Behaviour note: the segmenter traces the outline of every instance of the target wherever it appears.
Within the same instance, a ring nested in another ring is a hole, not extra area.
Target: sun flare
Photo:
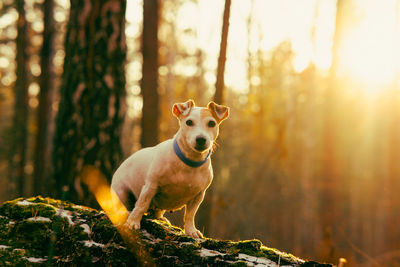
[[[399,36],[398,19],[396,15],[397,12],[394,1],[390,1],[374,2],[370,0],[361,3],[369,2],[364,9],[364,16],[357,22],[355,26],[350,28],[344,39],[339,51],[340,74],[362,82],[365,86],[366,90],[377,90],[382,86],[392,83],[398,71],[399,54],[397,51],[400,43]]]
[[[296,72],[303,72],[311,63],[323,71],[330,70],[332,59],[333,38],[335,30],[336,10],[336,1],[307,0],[301,1],[292,1],[288,0],[276,1],[252,0],[254,1],[232,1],[225,79],[225,84],[233,90],[247,93],[250,82],[248,78],[248,68],[249,56],[260,50],[267,52],[272,50],[284,41],[289,40],[294,53],[293,67]],[[390,84],[398,73],[400,57],[397,51],[400,43],[400,28],[398,15],[399,7],[394,0],[381,1],[367,0],[353,0],[353,9],[357,10],[355,17],[348,19],[349,24],[338,48],[338,75],[362,84],[365,91],[376,91],[383,86]],[[204,66],[206,83],[213,87],[219,50],[220,32],[222,23],[223,1],[203,0],[196,2],[183,4],[177,12],[178,18],[176,39],[183,38],[178,42],[190,44],[191,49],[199,49],[205,52]],[[140,0],[128,1],[127,19],[137,24],[139,16],[134,14],[135,7],[140,6]],[[194,41],[184,34],[187,29],[191,29],[195,33]],[[184,66],[181,71],[183,75],[190,75]]]

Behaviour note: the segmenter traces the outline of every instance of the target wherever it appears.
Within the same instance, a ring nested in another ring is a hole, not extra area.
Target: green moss
[[[230,266],[241,267],[247,267],[248,266],[245,262],[241,261],[239,261],[234,263]]]
[[[18,203],[27,203],[22,201],[24,199],[16,199],[16,200],[5,202],[0,208],[0,214],[16,220],[26,219],[32,217],[40,216],[44,217],[51,218],[57,213],[54,207],[50,205],[42,203],[32,203],[28,205],[20,204]]]
[[[164,222],[150,219],[146,214],[141,223],[142,231],[133,231],[126,229],[131,237],[123,239],[118,231],[103,212],[61,201],[42,197],[34,197],[27,199],[21,198],[6,202],[0,207],[0,266],[33,266],[37,265],[78,266],[126,266],[149,265],[174,266],[247,266],[254,257],[264,258],[287,265],[296,266],[311,266],[306,262],[293,256],[265,246],[258,240],[249,240],[236,242],[225,240],[205,239],[197,240],[185,235],[181,229]],[[322,265],[312,262],[314,267],[332,265]],[[36,259],[43,262],[32,262]]]
[[[234,242],[230,241],[222,240],[224,241],[207,238],[201,243],[202,245],[202,247],[213,250],[219,250],[223,249],[224,250],[231,247]]]
[[[275,262],[280,262],[283,264],[304,264],[304,261],[290,254],[281,252],[280,251],[273,248],[270,248],[263,246],[262,245],[261,250],[265,256]]]
[[[183,231],[179,228],[167,223],[163,221],[155,220],[151,220],[148,216],[144,216],[144,217],[141,223],[142,227],[146,229],[152,235],[157,238],[171,240],[176,240],[180,237],[184,235]],[[184,237],[185,239],[189,237]]]
[[[241,250],[255,251],[259,251],[261,247],[262,244],[261,241],[257,240],[247,240],[245,241],[241,241],[237,243],[236,247]]]
[[[245,254],[250,256],[266,258],[275,262],[280,262],[283,264],[303,264],[303,260],[297,258],[292,255],[284,253],[272,248],[268,248],[262,245],[261,241],[257,240],[250,240],[235,242],[229,241],[223,240],[225,241],[210,239],[206,239],[201,243],[202,247],[209,249],[218,251],[227,254],[224,259],[232,259],[232,256],[235,257],[240,253]]]
[[[237,250],[240,253],[246,254],[251,256],[260,257],[266,257],[266,256],[262,251],[261,249],[260,249],[262,245],[261,241],[257,240],[248,240],[244,241],[240,241],[236,243],[233,243],[233,250]]]

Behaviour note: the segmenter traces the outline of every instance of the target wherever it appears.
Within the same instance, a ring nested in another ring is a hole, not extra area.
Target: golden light
[[[305,0],[299,1],[275,1],[256,0],[252,1],[232,1],[225,78],[226,85],[235,91],[246,92],[250,83],[248,79],[248,69],[249,55],[256,53],[260,50],[266,52],[270,51],[282,42],[287,40],[291,42],[294,54],[293,67],[296,72],[301,72],[313,63],[321,70],[326,71],[331,67],[333,40],[335,30],[336,12],[336,1]],[[339,48],[338,74],[354,81],[361,82],[366,92],[374,91],[392,82],[399,69],[400,56],[397,51],[400,43],[400,28],[398,16],[399,8],[394,0],[377,1],[371,0],[353,0],[354,18],[351,18]],[[190,49],[199,49],[203,51],[205,56],[202,64],[205,69],[205,73],[215,73],[216,71],[222,22],[223,5],[224,1],[201,0],[195,3],[186,3],[180,6],[177,12],[176,23],[177,27],[175,36],[178,42],[190,44]],[[127,14],[127,19],[131,24],[141,24],[141,0],[128,1]],[[185,66],[180,66],[180,72],[190,76],[195,72]],[[212,87],[216,80],[209,75],[205,75],[205,81]],[[194,33],[193,38],[186,34],[187,30]],[[132,29],[128,27],[130,33]]]
[[[28,90],[29,95],[34,97],[38,95],[40,91],[40,87],[38,83],[34,82],[33,82],[29,85]]]
[[[357,22],[355,26],[350,28],[344,39],[339,51],[339,65],[340,75],[350,77],[364,83],[367,91],[374,91],[387,84],[391,84],[398,70],[399,53],[397,53],[399,43],[399,31],[397,17],[397,11],[395,1],[377,1],[368,0],[358,3],[360,8],[364,6],[364,16]]]
[[[111,194],[113,194],[107,181],[103,174],[100,171],[100,170],[93,166],[85,166],[81,174],[81,178],[83,183],[87,185],[89,189],[95,196],[97,201],[101,207],[106,213],[110,220],[114,225],[122,225],[126,221],[128,212],[123,204],[119,201],[115,201],[113,203]]]
[[[94,194],[97,201],[110,220],[116,227],[121,236],[132,253],[136,254],[138,259],[143,266],[148,264],[148,265],[152,266],[153,262],[147,251],[142,247],[138,241],[138,237],[135,231],[131,230],[124,224],[127,218],[128,212],[124,205],[119,201],[115,201],[119,199],[117,197],[113,202],[111,195],[115,193],[110,190],[110,187],[105,177],[98,168],[88,165],[82,169],[80,176],[81,181],[88,186],[89,190]]]
[[[9,65],[9,59],[5,57],[0,57],[0,68],[3,68],[4,69],[8,67]]]

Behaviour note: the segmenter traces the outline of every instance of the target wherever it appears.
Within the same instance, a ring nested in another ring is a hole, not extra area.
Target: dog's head
[[[219,133],[219,124],[229,116],[229,108],[225,106],[216,104],[212,101],[208,103],[207,107],[195,107],[195,104],[193,100],[189,100],[183,103],[177,103],[173,105],[172,112],[178,119],[180,123],[181,132],[185,142],[193,151],[202,152],[211,149]]]

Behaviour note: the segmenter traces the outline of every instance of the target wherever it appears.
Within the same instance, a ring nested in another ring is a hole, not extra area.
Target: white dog
[[[184,221],[185,234],[195,238],[202,238],[202,233],[195,228],[194,219],[196,213],[213,178],[213,174],[210,156],[215,141],[219,132],[219,124],[228,117],[230,108],[211,102],[205,107],[196,107],[193,99],[183,103],[177,103],[173,105],[172,113],[179,119],[180,128],[173,138],[152,147],[142,149],[132,155],[122,163],[113,176],[111,188],[115,192],[114,199],[116,194],[125,205],[129,193],[132,192],[136,198],[136,203],[134,208],[127,219],[127,223],[131,228],[140,229],[140,222],[144,213],[151,210],[156,218],[168,221],[163,216],[166,210],[174,211],[186,206]]]

